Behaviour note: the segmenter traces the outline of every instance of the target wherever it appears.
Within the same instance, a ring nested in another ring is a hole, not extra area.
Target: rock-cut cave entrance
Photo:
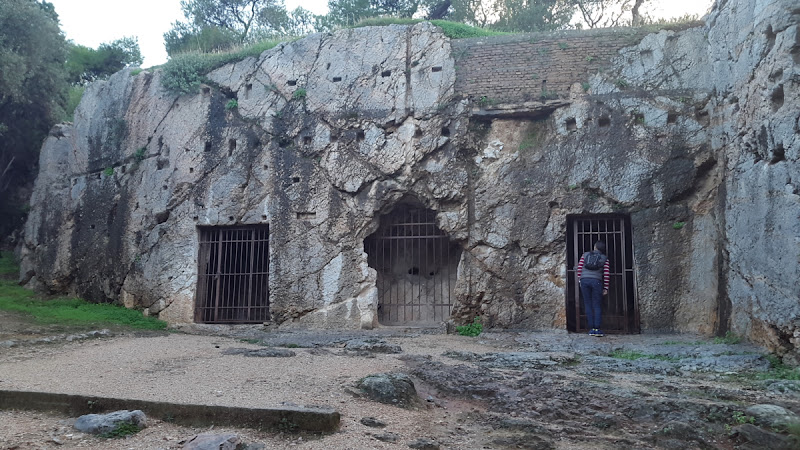
[[[610,214],[585,216],[567,216],[567,296],[566,300],[567,316],[567,326],[569,331],[582,332],[588,331],[583,303],[577,281],[576,268],[582,254],[592,249],[595,242],[601,241],[606,244],[610,270],[610,283],[608,295],[603,298],[602,313],[602,327],[605,332],[618,333],[636,333],[640,331],[639,313],[634,274],[634,265],[631,224],[629,216]]]
[[[269,229],[266,225],[235,227],[199,227],[198,278],[196,298],[195,321],[199,323],[224,323],[235,324],[262,323],[269,320]]]
[[[451,242],[447,235],[435,225],[435,212],[407,203],[396,205],[393,211],[381,217],[379,229],[364,240],[369,266],[377,270],[378,306],[378,320],[383,325],[432,325],[449,319],[452,310],[458,263],[461,255],[461,248],[457,243]]]

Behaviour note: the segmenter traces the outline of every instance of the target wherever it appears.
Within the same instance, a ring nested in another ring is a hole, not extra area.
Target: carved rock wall
[[[430,24],[356,29],[309,36],[207,74],[211,82],[195,95],[171,96],[160,90],[160,71],[132,75],[124,71],[89,87],[73,122],[56,127],[42,149],[41,168],[26,229],[22,274],[31,286],[139,307],[174,323],[193,321],[197,277],[198,227],[244,224],[270,224],[270,320],[282,326],[365,328],[377,326],[376,272],[368,264],[363,241],[378,228],[380,217],[401,202],[412,201],[436,212],[437,226],[462,248],[455,280],[453,322],[468,322],[478,313],[488,326],[548,329],[567,327],[566,224],[570,215],[615,214],[631,217],[640,320],[642,331],[738,332],[779,351],[794,355],[800,303],[796,281],[800,254],[797,179],[797,112],[798,12],[789,1],[736,0],[719,3],[704,25],[680,31],[543,35],[451,41]],[[518,83],[500,73],[524,76]],[[239,107],[225,108],[231,98]]]

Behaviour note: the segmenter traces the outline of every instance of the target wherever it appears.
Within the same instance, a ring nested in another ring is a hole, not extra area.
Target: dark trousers
[[[580,278],[580,288],[583,299],[587,321],[587,327],[590,329],[601,329],[601,311],[603,290],[602,281],[598,279],[586,278]]]

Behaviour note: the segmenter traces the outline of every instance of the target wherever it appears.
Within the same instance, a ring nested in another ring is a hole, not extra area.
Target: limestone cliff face
[[[159,72],[121,73],[89,87],[72,123],[56,127],[45,144],[25,237],[23,275],[36,288],[75,293],[96,301],[117,301],[177,323],[194,321],[198,274],[199,229],[218,225],[269,225],[269,320],[282,326],[357,328],[378,326],[380,276],[363,245],[392,210],[408,203],[434,211],[437,225],[456,247],[450,320],[464,322],[479,314],[487,326],[575,330],[568,293],[574,294],[571,222],[582,217],[625,217],[629,222],[631,289],[636,298],[635,329],[716,333],[731,330],[782,352],[794,352],[800,306],[797,289],[800,227],[797,182],[798,13],[788,0],[768,2],[739,0],[720,3],[703,25],[679,31],[570,33],[451,41],[430,24],[357,29],[309,36],[207,74],[212,83],[196,94],[177,97],[162,92]],[[234,97],[239,107],[225,108]]]

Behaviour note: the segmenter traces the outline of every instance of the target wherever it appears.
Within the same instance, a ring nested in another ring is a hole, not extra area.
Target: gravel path
[[[461,449],[476,448],[607,449],[630,448],[730,448],[765,436],[773,440],[772,448],[789,448],[790,437],[766,427],[756,429],[744,412],[749,405],[768,403],[800,413],[800,381],[757,382],[752,374],[769,370],[769,362],[752,346],[719,344],[697,336],[632,335],[598,338],[557,332],[486,332],[476,339],[432,331],[385,328],[368,332],[267,332],[261,327],[193,327],[185,333],[133,334],[119,331],[53,336],[44,339],[17,333],[17,341],[7,340],[0,332],[0,389],[41,391],[184,403],[249,407],[318,406],[336,409],[342,415],[340,430],[328,435],[264,432],[245,429],[184,427],[150,416],[149,427],[126,439],[110,440],[79,433],[71,426],[75,418],[37,412],[0,410],[0,449],[80,448],[117,449],[173,449],[200,432],[234,432],[255,449],[398,449],[425,438],[438,444],[423,448]],[[413,377],[422,405],[410,410],[357,397],[355,383],[364,376],[388,372],[405,372]],[[348,350],[350,339],[371,339],[402,347],[401,354]],[[230,349],[263,349],[267,346],[295,352],[293,357],[251,357],[230,353]],[[368,416],[386,423],[386,428],[374,428],[361,423]]]
[[[378,441],[371,434],[395,433],[399,443],[425,437],[441,440],[446,428],[456,423],[459,411],[436,407],[407,410],[355,397],[348,392],[360,378],[371,374],[403,370],[404,365],[395,354],[372,354],[367,357],[347,354],[339,348],[292,348],[296,357],[260,358],[222,354],[226,348],[264,348],[230,337],[175,334],[165,336],[100,338],[77,342],[6,349],[0,355],[0,389],[26,390],[199,404],[252,407],[278,407],[282,405],[319,406],[334,408],[343,415],[339,432],[324,437],[261,433],[250,430],[234,430],[247,442],[260,442],[271,448],[345,449],[350,448],[396,448],[398,444]],[[0,411],[0,448],[181,448],[177,443],[205,430],[180,427],[154,419],[152,426],[128,439],[118,441],[99,439],[76,432],[65,418],[42,413]],[[493,346],[478,344],[476,339],[449,335],[421,335],[411,338],[386,338],[387,342],[400,344],[405,354],[439,356],[446,349],[455,348],[477,352],[491,351]],[[385,429],[370,428],[360,423],[362,417],[375,417],[389,424]],[[469,435],[455,437],[450,441],[453,448],[471,445]]]

